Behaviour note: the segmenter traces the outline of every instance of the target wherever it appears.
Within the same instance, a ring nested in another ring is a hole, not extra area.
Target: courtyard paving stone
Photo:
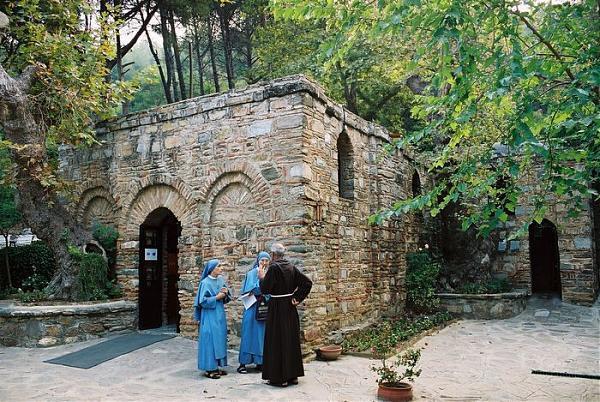
[[[420,365],[424,372],[415,382],[415,400],[466,401],[600,401],[600,381],[530,374],[532,369],[600,375],[600,306],[583,307],[564,304],[552,299],[532,299],[525,312],[515,318],[493,321],[466,320],[455,323],[435,334],[421,339],[414,347],[424,347]],[[196,368],[196,343],[188,339],[177,337],[138,350],[86,370],[44,363],[48,359],[62,355],[102,341],[103,339],[42,349],[0,348],[0,401],[162,401],[166,400],[189,401],[196,400],[353,401],[376,401],[375,375],[370,369],[376,360],[346,355],[333,362],[313,361],[305,364],[306,376],[300,379],[299,385],[281,389],[264,385],[258,373],[236,374],[237,362],[235,352],[230,353],[229,375],[217,380],[205,379]],[[550,312],[547,316],[535,316],[541,308]]]

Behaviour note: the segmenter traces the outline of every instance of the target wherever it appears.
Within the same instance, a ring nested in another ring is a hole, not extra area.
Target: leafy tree
[[[10,150],[13,164],[10,177],[19,194],[19,208],[27,225],[42,239],[48,243],[56,254],[59,267],[47,290],[53,297],[70,298],[76,297],[77,263],[68,252],[68,245],[83,245],[91,239],[91,234],[81,225],[77,223],[61,202],[61,196],[68,196],[68,185],[58,178],[48,152],[47,145],[61,143],[81,146],[95,142],[93,127],[94,118],[104,118],[131,92],[126,84],[108,82],[107,60],[115,56],[115,50],[110,40],[114,35],[115,24],[111,24],[101,15],[94,14],[87,1],[79,0],[48,1],[25,0],[17,2],[1,2],[2,8],[9,20],[2,18],[3,38],[0,49],[0,125],[6,135],[1,147]],[[85,24],[93,17],[97,21],[93,24]]]
[[[393,40],[375,40],[367,35],[359,35],[345,45],[348,46],[344,55],[335,59],[331,58],[332,54],[321,44],[330,42],[335,34],[329,31],[325,22],[301,19],[293,20],[271,17],[266,24],[258,29],[256,36],[256,50],[258,61],[250,73],[261,79],[272,78],[301,73],[314,78],[326,88],[328,95],[338,101],[345,103],[348,109],[364,118],[384,124],[394,132],[402,132],[417,125],[417,121],[409,115],[414,96],[402,81],[398,81],[398,67],[394,62],[398,55],[406,52],[403,45]],[[275,16],[281,16],[276,9]]]
[[[395,41],[405,50],[385,68],[395,70],[397,82],[402,82],[420,97],[412,110],[413,116],[427,123],[421,128],[412,129],[395,145],[401,148],[414,146],[427,157],[437,182],[427,193],[394,204],[391,209],[373,217],[372,221],[380,222],[389,216],[427,207],[434,216],[451,203],[460,202],[466,209],[461,223],[464,230],[475,225],[484,236],[503,223],[526,196],[532,198],[535,207],[530,217],[540,223],[547,212],[549,200],[556,199],[563,203],[571,214],[577,214],[595,193],[590,184],[597,180],[600,166],[600,26],[598,19],[600,5],[597,1],[555,2],[493,0],[485,2],[470,0],[394,0],[337,2],[325,0],[271,0],[275,17],[298,21],[307,20],[326,25],[327,36],[321,47],[326,69],[332,69],[352,52],[357,41],[364,37],[374,41]],[[537,187],[526,189],[518,179],[532,172],[537,172]]]
[[[4,260],[7,278],[9,287],[12,288],[13,284],[10,270],[9,255],[8,251],[9,243],[8,237],[11,229],[21,221],[21,215],[18,210],[14,201],[14,190],[7,186],[0,185],[0,234],[4,237],[6,250],[4,254]]]

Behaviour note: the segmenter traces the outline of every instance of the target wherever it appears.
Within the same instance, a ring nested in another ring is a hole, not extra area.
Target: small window
[[[413,197],[417,197],[417,196],[421,195],[422,190],[421,189],[421,183],[419,175],[417,171],[415,171],[412,178],[412,193]]]
[[[338,160],[338,174],[339,194],[341,198],[350,199],[354,199],[354,156],[351,142],[348,136],[345,132],[342,132],[339,137],[337,142]]]

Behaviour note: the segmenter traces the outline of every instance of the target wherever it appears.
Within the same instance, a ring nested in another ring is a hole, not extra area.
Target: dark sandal
[[[248,372],[246,367],[245,366],[241,366],[237,368],[237,372],[243,374],[247,374]]]
[[[288,384],[291,385],[296,385],[298,384],[298,380],[299,379],[296,378],[288,380]]]
[[[222,370],[218,370],[218,374],[221,376],[226,376],[228,373],[226,371]]]
[[[220,375],[218,371],[212,371],[210,372],[206,372],[205,371],[204,376],[211,379],[219,379],[220,377]]]
[[[286,382],[280,383],[270,382],[271,381],[267,382],[268,385],[278,387],[287,387],[288,385],[288,383]]]

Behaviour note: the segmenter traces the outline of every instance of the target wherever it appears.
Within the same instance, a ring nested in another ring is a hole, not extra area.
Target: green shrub
[[[493,279],[489,281],[484,283],[468,283],[463,285],[458,289],[459,293],[472,294],[504,293],[508,292],[512,290],[512,286],[507,279]]]
[[[407,254],[406,286],[407,292],[407,308],[412,311],[418,313],[429,313],[437,310],[439,306],[439,300],[435,295],[435,286],[440,268],[439,264],[435,262],[428,250],[421,250],[419,251]]]
[[[103,224],[95,221],[92,226],[92,233],[95,240],[97,240],[107,253],[109,276],[111,278],[116,263],[117,243],[119,236],[118,231],[112,226]]]
[[[360,351],[373,350],[374,353],[380,353],[373,348],[382,346],[381,334],[385,334],[386,343],[391,343],[395,346],[402,342],[406,341],[422,332],[426,331],[448,321],[453,317],[448,312],[444,311],[429,315],[424,315],[411,318],[403,318],[384,321],[370,327],[354,333],[343,340],[342,346],[345,351]]]
[[[108,268],[107,263],[101,255],[92,253],[85,254],[81,253],[77,258],[79,263],[79,273],[78,277],[79,281],[79,296],[81,300],[98,300],[107,299],[106,290],[108,281],[107,270]]]
[[[34,290],[29,292],[25,292],[21,290],[18,293],[18,297],[21,302],[28,303],[40,301],[47,299],[47,294],[42,290]]]
[[[4,265],[4,253],[8,252],[9,256],[12,281],[15,288],[22,288],[23,282],[35,274],[37,276],[33,279],[29,279],[29,286],[42,281],[49,282],[56,270],[56,262],[53,253],[46,243],[37,240],[29,245],[14,247],[4,248],[0,250],[0,288],[4,289],[9,286]]]
[[[42,290],[48,285],[50,278],[47,278],[37,272],[37,269],[34,265],[33,270],[33,274],[25,279],[23,281],[21,285],[21,289],[25,291],[37,291]]]

